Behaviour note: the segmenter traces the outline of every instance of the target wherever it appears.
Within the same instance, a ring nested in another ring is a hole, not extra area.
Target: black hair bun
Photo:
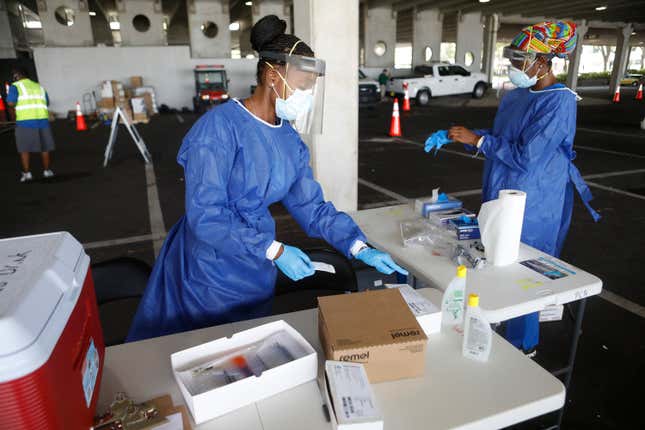
[[[288,24],[283,20],[279,19],[276,15],[267,15],[254,24],[251,30],[251,34],[250,39],[252,48],[258,52],[262,51],[264,46],[265,46],[281,35],[285,33]]]

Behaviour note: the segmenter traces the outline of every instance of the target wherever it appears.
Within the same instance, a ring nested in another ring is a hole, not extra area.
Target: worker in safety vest
[[[15,134],[16,146],[21,158],[22,172],[20,182],[27,182],[33,179],[30,169],[30,152],[41,152],[44,178],[50,178],[55,175],[50,168],[50,152],[56,148],[49,122],[48,101],[47,93],[42,86],[28,78],[25,71],[20,68],[15,68],[12,72],[14,81],[9,90],[7,97],[7,103],[9,107],[9,111],[14,117],[16,121]]]

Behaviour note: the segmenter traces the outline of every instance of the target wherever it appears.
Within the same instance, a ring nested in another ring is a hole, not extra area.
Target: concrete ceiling
[[[395,10],[406,9],[411,7],[424,8],[437,8],[446,13],[459,12],[463,13],[480,11],[484,14],[499,13],[503,15],[516,15],[528,17],[545,17],[557,19],[566,19],[597,21],[614,24],[627,23],[627,22],[641,24],[645,27],[645,0],[590,0],[546,1],[524,0],[491,0],[486,3],[481,3],[477,0],[371,0],[367,4],[391,4]],[[606,6],[605,10],[599,11],[595,9],[600,6]]]

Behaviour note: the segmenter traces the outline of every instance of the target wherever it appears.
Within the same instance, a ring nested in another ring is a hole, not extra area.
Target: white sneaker
[[[54,176],[54,174],[52,170],[48,169],[43,171],[43,177],[46,178],[50,178]]]
[[[27,182],[32,180],[33,178],[31,172],[22,172],[22,174],[20,180],[21,183]]]

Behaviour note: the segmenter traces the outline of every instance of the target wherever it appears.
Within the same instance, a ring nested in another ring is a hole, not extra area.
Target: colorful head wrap
[[[520,50],[537,54],[551,54],[563,58],[570,54],[575,48],[577,41],[576,27],[575,23],[567,21],[559,21],[557,22],[542,22],[525,28],[511,41],[511,46]]]

